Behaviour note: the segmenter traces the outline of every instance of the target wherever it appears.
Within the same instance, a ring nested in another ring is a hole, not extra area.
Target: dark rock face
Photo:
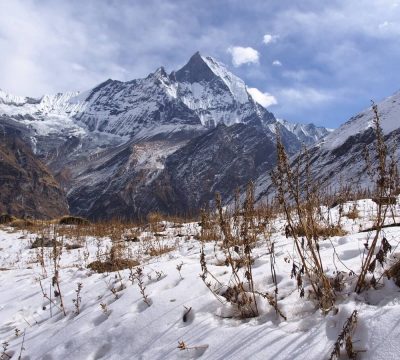
[[[160,210],[167,213],[195,213],[202,207],[206,206],[214,200],[216,191],[226,200],[232,198],[236,189],[242,188],[250,181],[257,178],[264,171],[270,170],[275,162],[276,154],[275,146],[272,140],[258,128],[242,124],[237,124],[229,127],[220,125],[203,136],[192,140],[185,146],[167,158],[165,168],[158,178],[153,182],[150,191],[146,194],[147,198],[152,195],[159,205]]]
[[[14,127],[0,119],[3,134],[0,143],[0,213],[4,212],[18,217],[47,218],[52,218],[69,213],[64,193],[44,164],[39,161],[32,152],[30,145],[23,139],[23,135],[18,126]]]
[[[187,64],[179,70],[177,72],[173,73],[175,78],[179,82],[197,83],[204,82],[219,81],[221,85],[223,84],[222,80],[215,75],[209,67],[204,61],[199,52],[196,52],[191,58]]]
[[[73,213],[93,219],[107,219],[111,218],[130,219],[145,218],[149,212],[158,211],[167,214],[194,214],[213,200],[217,191],[226,202],[233,196],[236,189],[245,187],[248,182],[257,179],[259,175],[272,169],[276,161],[276,152],[274,136],[262,126],[254,126],[246,124],[237,124],[230,126],[221,124],[205,133],[197,136],[191,140],[178,143],[174,140],[166,139],[155,139],[138,142],[133,141],[104,156],[92,161],[90,166],[75,179],[73,190],[68,193],[68,200]],[[300,142],[282,127],[283,140],[292,155],[300,146]]]
[[[134,157],[138,144],[132,145],[122,150],[107,162],[90,170],[91,178],[102,179],[93,186],[88,184],[80,186],[76,193],[69,193],[70,206],[80,215],[87,214],[93,219],[116,218],[142,218],[152,211],[160,211],[167,214],[194,214],[213,200],[216,192],[220,192],[225,200],[233,196],[236,189],[242,187],[265,171],[270,170],[275,162],[276,154],[275,146],[270,136],[260,128],[243,124],[238,124],[228,127],[222,124],[204,134],[193,139],[165,158],[163,169],[157,171],[136,166],[128,170],[127,165]],[[109,171],[110,167],[114,167],[113,175],[105,177],[100,176],[103,170]],[[164,146],[166,150],[172,144],[157,142],[152,147]],[[143,143],[142,146],[149,147],[149,143]]]

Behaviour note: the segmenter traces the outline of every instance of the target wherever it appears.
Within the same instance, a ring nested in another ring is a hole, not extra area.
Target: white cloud
[[[204,32],[204,27],[188,16],[176,17],[178,9],[184,13],[193,12],[184,1],[166,1],[155,6],[156,0],[149,0],[145,5],[140,2],[122,2],[89,0],[82,3],[78,0],[55,2],[48,0],[14,0],[10,2],[0,1],[0,72],[0,87],[9,92],[18,95],[39,97],[46,93],[53,93],[71,90],[86,90],[108,78],[125,81],[146,76],[158,67],[162,65],[172,70],[185,63],[196,50],[200,50],[206,55],[220,57],[221,52],[227,58],[225,50],[228,45],[234,43],[232,39],[237,31],[211,26]]]
[[[86,69],[85,67],[77,63],[72,63],[71,66],[74,71],[85,71]]]
[[[277,67],[281,66],[282,66],[282,65],[281,61],[277,60],[274,60],[272,63],[273,66],[279,66]]]
[[[247,88],[247,90],[254,100],[261,105],[266,108],[272,105],[276,105],[278,103],[276,98],[271,94],[267,92],[262,92],[256,88]]]
[[[378,25],[378,26],[380,29],[388,27],[390,23],[388,21],[384,21],[384,22]]]
[[[236,67],[238,67],[244,64],[254,63],[257,64],[259,63],[259,59],[260,55],[258,51],[250,47],[244,47],[237,46],[233,47],[229,47],[228,51],[232,56],[232,64]]]
[[[319,90],[311,87],[302,87],[298,88],[289,88],[280,90],[279,95],[282,101],[281,102],[289,106],[295,106],[303,108],[307,108],[334,100],[334,96],[331,94],[323,90]]]
[[[263,37],[263,43],[267,45],[272,43],[276,42],[276,41],[278,38],[278,36],[276,35],[269,34],[265,34]]]

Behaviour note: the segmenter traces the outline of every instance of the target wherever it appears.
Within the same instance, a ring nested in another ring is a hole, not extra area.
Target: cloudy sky
[[[35,96],[69,90],[85,90],[107,79],[129,80],[145,76],[163,64],[168,71],[179,69],[197,49],[204,55],[210,55],[226,64],[231,71],[245,80],[253,95],[278,117],[299,122],[313,122],[321,126],[335,127],[369,105],[371,99],[378,101],[400,89],[400,4],[393,0],[349,0],[335,1],[307,0],[296,2],[289,0],[130,0],[68,0],[63,1],[41,0],[0,0],[0,88],[13,94]]]

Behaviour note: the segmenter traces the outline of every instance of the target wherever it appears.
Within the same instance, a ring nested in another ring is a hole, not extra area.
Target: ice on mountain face
[[[240,117],[237,115],[235,103],[231,96],[227,93],[223,93],[217,94],[205,84],[199,83],[182,83],[184,84],[179,84],[178,91],[179,96],[183,103],[190,109],[196,112],[200,119],[203,126],[208,127],[214,127],[219,124],[222,123],[226,125],[231,125],[240,122]]]
[[[52,95],[46,95],[39,99],[33,99],[25,97],[19,97],[0,91],[0,115],[7,115],[16,118],[22,123],[35,130],[38,135],[46,136],[47,135],[57,133],[65,135],[79,135],[84,133],[83,129],[74,123],[71,117],[83,109],[85,104],[82,102],[71,103],[69,100],[79,93],[74,92]]]
[[[46,95],[39,99],[33,99],[25,97],[19,97],[0,91],[0,115],[6,115],[17,119],[22,123],[33,129],[37,135],[45,136],[51,134],[75,135],[76,136],[84,134],[84,130],[73,121],[72,116],[83,109],[85,103],[71,103],[70,99],[78,94],[74,92],[52,95]]]
[[[7,93],[0,89],[0,104],[9,105],[20,106],[28,102],[28,99],[25,97],[18,96]]]
[[[373,121],[375,116],[372,110],[372,107],[370,107],[348,121],[341,126],[327,137],[322,145],[323,149],[332,150],[344,144],[349,137],[365,131],[369,128],[374,127]],[[384,134],[388,134],[400,127],[400,92],[398,92],[377,104],[379,117],[380,117],[380,124]]]
[[[226,85],[229,89],[231,93],[236,101],[242,104],[249,102],[249,95],[246,89],[245,83],[239,78],[231,73],[225,68],[223,64],[220,63],[214,59],[210,57],[202,57],[202,58],[214,73],[223,80]]]

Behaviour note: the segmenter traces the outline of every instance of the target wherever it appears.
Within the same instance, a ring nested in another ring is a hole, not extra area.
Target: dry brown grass
[[[354,220],[359,218],[359,212],[357,208],[353,207],[353,208],[349,210],[350,211],[343,215],[345,216],[349,219]]]
[[[353,202],[353,204],[351,208],[345,213],[343,213],[343,203],[346,201],[343,201],[339,211],[339,215],[342,216],[342,215],[346,217],[351,220],[355,220],[359,218],[360,215],[357,207],[357,203],[355,202]]]
[[[121,271],[119,270],[129,269],[135,267],[139,265],[139,262],[135,260],[129,259],[114,259],[113,261],[109,260],[103,261],[97,260],[88,264],[87,267],[94,271],[98,273],[110,272]]]
[[[160,256],[167,253],[172,251],[175,250],[175,247],[165,245],[165,246],[158,248],[153,247],[149,249],[146,253],[148,255],[152,257]]]
[[[325,239],[329,237],[336,236],[342,236],[346,235],[346,231],[342,229],[339,225],[329,225],[329,226],[318,224],[314,224],[314,226],[312,230],[312,234],[314,237],[323,238]],[[296,227],[295,225],[293,230],[295,236],[303,237],[310,233],[310,231],[306,231],[306,230],[302,224],[298,224]],[[293,231],[292,234],[291,234],[293,237]]]
[[[35,224],[33,221],[25,219],[16,219],[9,223],[10,226],[15,228],[19,230],[23,230],[27,229],[32,230]]]

